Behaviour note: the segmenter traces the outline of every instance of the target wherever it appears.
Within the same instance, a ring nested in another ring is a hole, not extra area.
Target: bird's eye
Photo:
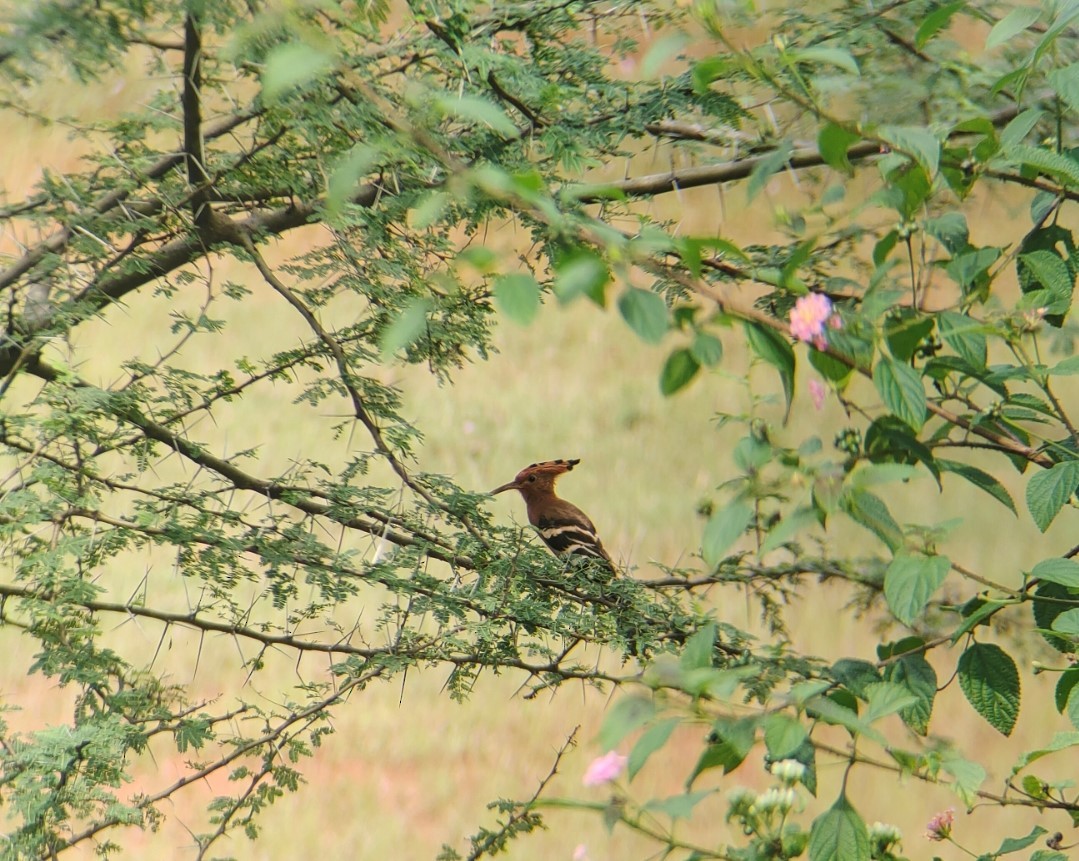
[[[536,478],[536,476],[534,475],[528,477],[528,481],[531,482],[535,482]]]

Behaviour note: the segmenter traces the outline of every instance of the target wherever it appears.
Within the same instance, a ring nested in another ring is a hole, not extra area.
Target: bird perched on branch
[[[581,509],[556,495],[554,487],[558,477],[574,468],[580,459],[560,459],[531,464],[520,471],[513,480],[491,491],[492,495],[509,490],[518,490],[525,500],[529,522],[534,526],[549,549],[558,556],[577,556],[600,560],[614,573],[615,567],[597,534],[594,524]]]

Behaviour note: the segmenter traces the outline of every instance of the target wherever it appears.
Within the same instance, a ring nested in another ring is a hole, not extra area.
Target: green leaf
[[[620,698],[606,714],[598,734],[598,739],[601,749],[606,752],[614,749],[632,732],[648,723],[656,715],[656,706],[650,697],[636,695]]]
[[[672,352],[668,357],[662,370],[660,380],[660,391],[665,396],[670,396],[686,386],[699,371],[700,366],[690,350],[683,348],[679,348]]]
[[[1052,624],[1052,630],[1074,641],[1079,639],[1079,608],[1068,609],[1058,615],[1054,620]]]
[[[955,0],[955,2],[949,3],[934,10],[926,16],[915,35],[915,45],[920,50],[938,33],[949,25],[951,19],[955,13],[966,6],[966,0]]]
[[[813,821],[808,846],[809,861],[869,861],[871,854],[869,836],[865,823],[850,804],[845,794],[841,794],[832,807]]]
[[[1026,836],[1021,838],[1005,838],[994,855],[998,856],[1023,850],[1034,844],[1042,835],[1048,833],[1046,829],[1040,826],[1035,826],[1031,832]]]
[[[1068,602],[1073,602],[1079,607],[1079,597],[1075,596],[1067,587],[1051,582],[1041,582],[1035,589],[1032,602],[1032,613],[1036,628],[1049,644],[1058,651],[1067,653],[1072,651],[1072,645],[1069,640],[1052,633],[1053,623],[1058,616],[1069,608]]]
[[[327,213],[331,217],[338,214],[355,192],[358,182],[378,160],[380,154],[376,149],[364,144],[356,144],[336,166],[328,179],[325,206]]]
[[[931,596],[943,583],[950,569],[950,562],[946,557],[909,554],[899,554],[893,560],[885,572],[884,589],[886,600],[894,615],[904,624],[913,625],[920,617]]]
[[[853,174],[853,168],[847,156],[848,151],[851,145],[859,140],[858,135],[834,123],[827,123],[821,129],[818,135],[817,145],[823,161],[835,170],[849,175]]]
[[[721,719],[714,724],[711,738],[714,739],[703,752],[686,782],[686,789],[690,788],[697,777],[705,771],[721,767],[724,774],[730,773],[740,765],[753,747],[757,722],[749,719],[737,721]]]
[[[986,51],[1009,42],[1014,37],[1038,21],[1041,16],[1041,8],[1037,6],[1017,6],[993,26],[986,39]]]
[[[893,356],[899,362],[906,363],[910,361],[919,347],[933,331],[934,325],[933,317],[921,314],[909,308],[902,308],[895,311],[885,320],[884,335]]]
[[[891,413],[918,431],[926,421],[927,405],[925,393],[921,378],[915,370],[884,355],[878,361],[873,371],[873,381],[875,386]]]
[[[941,759],[941,768],[955,779],[951,788],[967,807],[972,807],[978,801],[977,792],[986,778],[986,771],[980,764],[966,759],[953,750],[943,755]]]
[[[961,689],[973,708],[992,726],[1006,736],[1011,734],[1018,716],[1020,704],[1020,683],[1018,670],[1014,661],[1003,649],[994,644],[974,643],[965,650],[958,663],[957,671]]]
[[[1006,155],[1013,162],[1030,167],[1057,180],[1066,187],[1074,187],[1079,185],[1079,163],[1069,156],[1046,149],[1021,144],[1013,147],[1007,151]]]
[[[426,316],[431,304],[425,298],[418,298],[410,302],[383,331],[379,339],[380,354],[383,361],[390,359],[397,351],[411,345],[425,330],[427,321]]]
[[[702,556],[708,566],[715,566],[723,557],[726,552],[745,532],[753,517],[753,509],[744,503],[735,502],[717,511],[709,520],[705,527],[702,540]]]
[[[789,161],[794,145],[789,141],[785,140],[778,143],[775,150],[758,158],[754,167],[751,172],[746,185],[747,204],[751,202],[763,189],[772,175],[784,167]]]
[[[788,414],[792,402],[794,381],[795,359],[793,348],[783,337],[773,330],[755,323],[746,322],[745,329],[749,345],[756,355],[779,372],[786,399],[786,407]]]
[[[874,664],[863,660],[844,658],[835,662],[831,669],[831,673],[839,682],[856,696],[863,699],[867,696],[865,692],[868,685],[877,683],[882,680],[879,672]]]
[[[937,676],[931,664],[920,654],[911,654],[900,658],[886,666],[884,670],[885,679],[894,683],[902,685],[915,696],[916,702],[900,711],[900,718],[916,733],[923,736],[927,735],[937,689]]]
[[[508,136],[514,136],[518,133],[516,126],[502,110],[499,106],[488,100],[477,96],[463,94],[455,96],[446,96],[435,99],[435,103],[444,114],[455,117],[464,121],[488,126],[495,131]]]
[[[335,58],[332,53],[315,47],[305,42],[290,42],[272,48],[266,55],[262,79],[262,98],[269,103],[275,102],[294,89],[302,87],[320,77],[334,67]]]
[[[672,717],[660,721],[649,727],[641,736],[630,752],[628,759],[627,772],[631,781],[646,763],[652,754],[664,747],[674,730],[681,722],[680,718]]]
[[[717,789],[706,789],[669,797],[664,799],[648,801],[642,809],[655,813],[665,814],[673,819],[688,818],[692,815],[693,808],[701,801],[717,792]]]
[[[1032,108],[1021,112],[1003,129],[1000,135],[1000,148],[1005,151],[1019,144],[1034,130],[1045,115],[1045,111],[1036,108]]]
[[[794,62],[831,65],[856,76],[861,75],[855,58],[847,51],[839,48],[818,46],[789,51],[786,56]]]
[[[1048,80],[1055,93],[1073,110],[1079,110],[1079,63],[1074,63],[1064,68],[1057,69],[1049,73]]]
[[[1079,355],[1075,355],[1062,360],[1048,371],[1049,374],[1055,376],[1067,376],[1079,374]]]
[[[701,366],[715,366],[721,362],[723,355],[723,345],[719,338],[704,332],[697,332],[689,350]]]
[[[778,712],[768,716],[764,722],[764,738],[766,747],[772,760],[781,760],[789,757],[796,752],[807,739],[807,731],[804,725],[798,720],[785,713]]]
[[[540,287],[532,276],[522,273],[510,273],[498,276],[495,280],[493,289],[494,297],[499,308],[510,320],[521,325],[528,325],[535,318],[540,306]]]
[[[1009,492],[994,476],[978,468],[959,462],[946,459],[937,458],[936,462],[941,470],[958,475],[977,487],[983,490],[1017,515],[1015,504]]]
[[[925,170],[929,177],[934,177],[938,171],[941,147],[939,139],[927,128],[915,126],[883,126],[878,129],[878,135],[896,149],[910,156]]]
[[[1079,667],[1073,666],[1061,673],[1056,684],[1054,692],[1054,699],[1056,708],[1059,713],[1063,714],[1068,708],[1071,695],[1077,684],[1079,684]]]
[[[679,665],[684,670],[690,670],[713,667],[713,653],[717,632],[717,627],[713,622],[705,625],[687,639],[680,658]]]
[[[1051,557],[1036,564],[1030,572],[1030,578],[1059,584],[1073,590],[1079,591],[1079,562],[1069,559],[1058,557]]]
[[[869,724],[913,706],[917,701],[917,697],[904,686],[890,682],[879,682],[867,686],[866,691],[868,705],[861,719]]]
[[[557,261],[554,283],[554,291],[561,302],[566,303],[582,295],[587,295],[602,307],[604,303],[604,289],[610,278],[606,264],[596,253],[583,249],[576,249]]]
[[[854,490],[845,493],[841,502],[843,509],[854,521],[872,532],[895,553],[903,545],[903,533],[901,528],[892,516],[883,500],[868,491]]]
[[[1066,712],[1070,721],[1074,727],[1079,727],[1079,694],[1074,686],[1067,697]]]
[[[630,327],[641,339],[649,343],[660,343],[668,328],[668,308],[662,297],[652,291],[631,287],[622,294],[618,301],[619,311]]]
[[[796,509],[780,519],[770,531],[761,546],[761,552],[766,553],[779,548],[803,530],[820,525],[820,519],[816,507],[804,506]]]
[[[679,55],[690,42],[689,34],[679,31],[662,37],[653,42],[641,61],[639,73],[641,80],[651,80],[656,77],[665,63]]]
[[[1074,278],[1067,263],[1055,251],[1043,250],[1036,250],[1019,255],[1018,264],[1024,268],[1035,283],[1025,285],[1025,293],[1040,286],[1051,298],[1048,308],[1054,313],[1062,313],[1067,310],[1074,285]]]
[[[975,368],[985,368],[987,359],[987,343],[985,335],[986,329],[984,325],[964,314],[951,311],[945,311],[936,315],[937,328],[944,342],[957,354]]]
[[[1027,506],[1035,523],[1042,532],[1046,531],[1065,503],[1071,498],[1079,484],[1079,461],[1072,460],[1059,463],[1048,469],[1032,475],[1027,484],[1026,493]]]

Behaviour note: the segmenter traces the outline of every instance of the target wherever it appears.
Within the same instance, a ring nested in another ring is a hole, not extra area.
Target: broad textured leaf
[[[808,846],[809,861],[870,861],[870,844],[868,831],[864,822],[851,805],[844,794],[840,796],[832,807],[813,821]]]
[[[700,365],[689,349],[679,348],[669,355],[662,370],[660,380],[660,391],[665,396],[670,396],[686,386],[699,371]]]
[[[979,763],[966,759],[953,750],[945,753],[941,758],[941,767],[944,772],[955,778],[951,788],[967,807],[972,807],[978,799],[977,792],[986,779],[986,771]]]
[[[717,632],[716,624],[707,624],[690,636],[686,642],[679,661],[680,667],[684,670],[690,670],[702,668],[711,668],[713,664],[713,653]]]
[[[1001,482],[992,475],[976,467],[960,462],[938,458],[935,460],[941,470],[958,475],[983,490],[1011,511],[1017,515],[1017,510],[1011,495]]]
[[[628,734],[648,723],[655,716],[656,707],[651,698],[635,695],[621,698],[610,708],[605,716],[598,735],[600,746],[605,751],[611,751],[620,744]]]
[[[891,682],[879,682],[866,686],[867,706],[862,718],[867,723],[871,724],[880,719],[899,712],[915,705],[917,698],[912,692],[902,685]]]
[[[939,167],[940,155],[940,141],[934,134],[924,127],[910,126],[883,126],[878,129],[878,135],[896,149],[914,158],[930,177],[935,176]]]
[[[1065,186],[1071,188],[1079,186],[1079,164],[1073,159],[1066,155],[1042,148],[1024,145],[1018,145],[1007,151],[1007,155],[1014,161],[1033,168],[1052,177]]]
[[[752,520],[753,511],[747,504],[736,502],[722,508],[711,517],[705,527],[702,540],[702,555],[706,563],[711,566],[716,565],[731,546],[742,536]]]
[[[883,500],[868,491],[855,490],[844,494],[842,501],[843,510],[856,522],[873,532],[879,538],[894,552],[902,546],[903,540],[902,529],[892,516]]]
[[[905,686],[916,698],[916,702],[900,711],[900,716],[910,729],[923,737],[927,734],[937,689],[937,675],[931,664],[920,654],[911,654],[900,658],[884,668],[885,678],[894,683]]]
[[[1048,833],[1046,829],[1040,826],[1035,826],[1029,834],[1021,838],[1007,838],[1003,840],[995,855],[998,856],[1023,850],[1034,844],[1043,835]]]
[[[835,662],[831,669],[832,676],[857,697],[864,699],[866,695],[866,689],[870,684],[879,683],[882,679],[880,672],[874,664],[863,660],[844,658]]]
[[[953,350],[975,368],[984,368],[987,360],[986,326],[964,314],[952,311],[944,311],[936,316],[937,327],[944,342]]]
[[[828,123],[823,126],[818,134],[818,148],[824,161],[835,170],[848,174],[852,173],[853,169],[847,155],[850,146],[860,139],[857,135],[834,123]]]
[[[629,753],[627,767],[627,774],[631,781],[646,763],[652,754],[664,747],[676,727],[681,723],[681,719],[672,717],[660,721],[651,726],[643,733]]]
[[[937,8],[926,16],[915,35],[915,45],[919,50],[939,32],[949,26],[952,16],[967,5],[967,0],[955,0],[953,2]]]
[[[1030,571],[1030,578],[1059,584],[1073,590],[1079,591],[1079,563],[1072,559],[1057,557],[1052,557],[1036,564]]]
[[[795,358],[793,349],[787,340],[773,330],[755,323],[747,322],[744,327],[750,347],[757,356],[776,369],[779,373],[786,400],[786,408],[789,413],[793,395]]]
[[[1079,607],[1065,610],[1054,619],[1052,625],[1052,630],[1060,635],[1069,639],[1074,643],[1079,639]]]
[[[1017,6],[995,24],[988,34],[986,41],[986,49],[989,50],[1008,42],[1014,37],[1038,21],[1042,13],[1040,6],[1035,5],[1031,6]]]
[[[522,325],[530,324],[540,309],[540,287],[532,276],[522,273],[511,273],[496,277],[493,288],[494,296],[500,310],[511,320]]]
[[[1002,734],[1009,735],[1014,728],[1020,708],[1020,683],[1018,670],[1014,661],[1002,648],[994,644],[975,643],[968,647],[959,660],[957,669],[960,686],[967,699],[977,712]]]
[[[701,366],[716,366],[723,358],[723,345],[719,338],[704,332],[697,332],[690,347],[690,352]]]
[[[781,760],[789,757],[797,751],[807,739],[807,731],[802,722],[784,712],[778,712],[767,717],[764,722],[764,738],[766,747],[772,760]]]
[[[925,421],[927,412],[926,397],[921,377],[913,368],[885,356],[880,358],[873,371],[873,382],[889,411],[916,431],[921,428]]]
[[[1079,667],[1071,667],[1060,674],[1054,690],[1054,699],[1057,712],[1063,714],[1068,709],[1071,696],[1077,684],[1079,684]]]
[[[749,204],[763,189],[772,175],[783,168],[789,160],[793,149],[791,142],[784,140],[777,144],[776,149],[760,158],[752,170],[746,185],[746,199]]]
[[[1068,602],[1075,602],[1075,606],[1079,606],[1079,598],[1066,587],[1052,582],[1041,582],[1034,590],[1032,605],[1032,613],[1036,627],[1051,646],[1061,652],[1071,652],[1072,643],[1066,638],[1052,633],[1052,627],[1057,616],[1069,609]]]
[[[730,773],[740,765],[753,747],[756,727],[756,723],[750,720],[740,721],[720,720],[714,725],[712,736],[713,740],[702,753],[685,784],[688,791],[699,775],[708,770],[722,768],[724,774]]]
[[[668,311],[666,303],[659,295],[651,291],[631,287],[622,294],[618,301],[619,311],[630,327],[642,340],[651,343],[659,343],[668,330]]]
[[[1048,469],[1033,474],[1028,481],[1026,491],[1027,506],[1035,523],[1042,532],[1046,531],[1063,506],[1071,497],[1079,486],[1079,461],[1070,460],[1059,463]]]
[[[927,556],[916,554],[899,554],[892,561],[885,573],[884,590],[887,603],[894,614],[903,624],[911,625],[919,619],[930,598],[943,583],[950,569],[950,560],[941,556]]]

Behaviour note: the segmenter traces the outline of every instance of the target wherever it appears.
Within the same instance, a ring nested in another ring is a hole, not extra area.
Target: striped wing
[[[602,544],[591,521],[582,514],[575,516],[571,514],[561,513],[553,516],[541,516],[535,525],[541,537],[548,547],[557,555],[575,555],[599,559],[611,565],[611,559]]]

